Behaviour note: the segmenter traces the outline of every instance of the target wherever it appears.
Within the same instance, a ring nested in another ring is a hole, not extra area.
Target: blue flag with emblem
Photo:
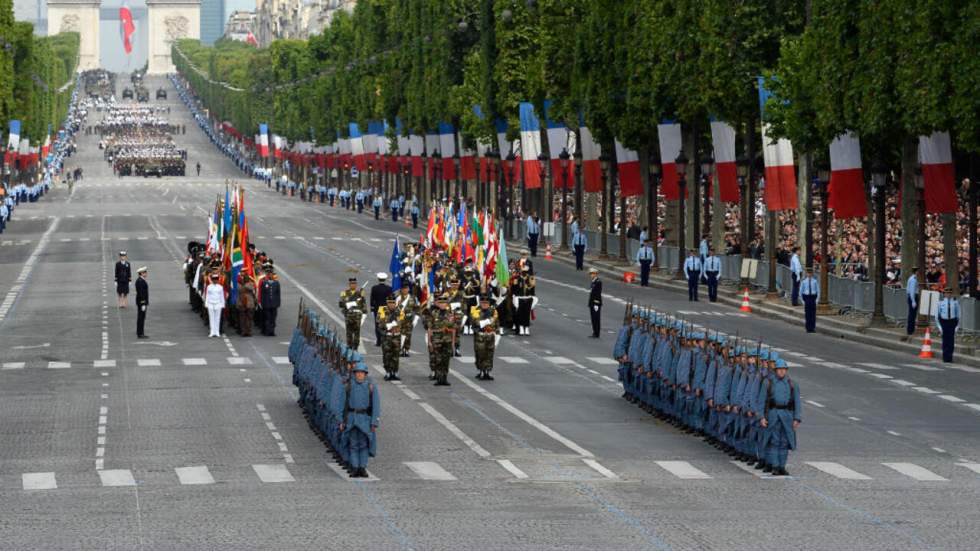
[[[400,289],[402,284],[401,277],[402,266],[401,261],[401,257],[399,247],[398,238],[396,237],[393,247],[389,266],[389,270],[392,276],[392,282],[391,286],[393,291],[396,291]]]

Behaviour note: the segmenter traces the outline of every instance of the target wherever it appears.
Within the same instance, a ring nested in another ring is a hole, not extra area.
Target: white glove
[[[146,306],[144,305],[140,307],[140,310],[143,312],[147,311],[146,310]]]
[[[519,306],[518,305],[519,301],[517,297],[513,297],[513,305],[515,308]]]
[[[595,305],[594,304],[593,309],[595,312],[599,312],[599,305]]]
[[[479,323],[479,327],[482,329],[489,325],[492,322],[489,320],[484,319],[486,320],[481,320]]]
[[[347,309],[352,309],[356,307],[357,305],[356,301],[348,301],[346,304]]]
[[[460,309],[461,305],[461,303],[459,302],[454,302],[450,304],[452,310],[456,310]]]

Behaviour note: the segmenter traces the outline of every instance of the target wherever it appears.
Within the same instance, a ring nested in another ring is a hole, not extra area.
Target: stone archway
[[[171,59],[171,46],[174,41],[183,38],[200,38],[200,0],[146,0],[147,9],[148,57],[148,73],[153,74],[163,74],[175,71]],[[80,56],[78,71],[100,68],[100,10],[101,0],[47,0],[49,34],[72,31],[80,33]]]

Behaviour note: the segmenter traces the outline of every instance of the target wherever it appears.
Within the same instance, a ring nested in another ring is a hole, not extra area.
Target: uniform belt
[[[783,405],[779,405],[771,403],[769,405],[769,409],[789,410],[793,409],[793,406],[789,404]]]
[[[369,414],[371,410],[368,408],[357,409],[349,408],[347,413],[364,414]]]

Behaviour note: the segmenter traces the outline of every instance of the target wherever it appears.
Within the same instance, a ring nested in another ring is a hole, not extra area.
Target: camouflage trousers
[[[400,330],[401,334],[404,338],[401,344],[400,348],[402,353],[408,354],[410,350],[412,337],[412,331],[413,327],[411,321],[407,322],[402,322],[400,326]]]
[[[358,348],[360,339],[360,317],[352,319],[347,317],[346,321],[346,338],[347,346],[355,350]]]
[[[399,368],[400,348],[401,335],[385,336],[382,342],[383,366],[386,373],[392,373],[397,374]]]
[[[490,372],[493,367],[493,361],[495,349],[495,334],[492,333],[488,334],[480,332],[476,334],[474,340],[475,364],[477,369],[482,372]]]
[[[434,343],[431,352],[432,369],[438,377],[444,378],[448,373],[451,358],[454,352],[452,342],[448,341]]]

